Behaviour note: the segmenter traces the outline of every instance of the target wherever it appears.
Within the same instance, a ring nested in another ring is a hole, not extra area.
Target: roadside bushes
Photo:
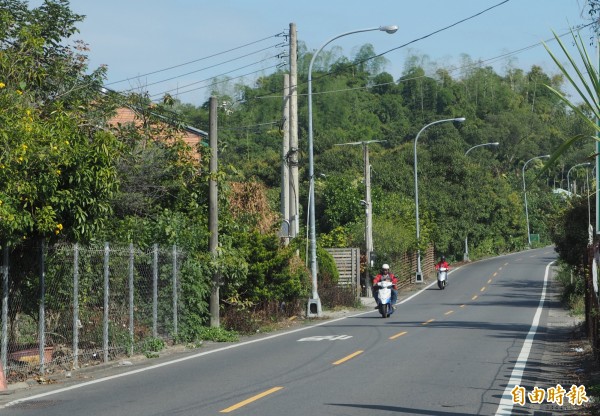
[[[562,260],[571,266],[577,268],[585,267],[584,256],[588,242],[589,212],[594,212],[595,208],[595,201],[590,202],[592,205],[588,207],[588,199],[575,197],[570,200],[569,207],[561,211],[551,219],[551,223],[549,227],[549,232],[556,251]]]

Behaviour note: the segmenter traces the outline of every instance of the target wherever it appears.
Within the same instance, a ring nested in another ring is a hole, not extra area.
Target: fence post
[[[157,307],[158,299],[158,244],[155,243],[153,246],[153,296],[152,300],[153,310],[153,337],[157,339],[157,313],[158,305]]]
[[[78,297],[79,289],[79,246],[76,242],[73,248],[73,271],[74,269],[73,278],[73,367],[78,369],[78,340],[80,323],[79,314],[79,301]]]
[[[109,243],[105,241],[104,248],[104,293],[103,328],[103,358],[105,363],[107,363],[109,359],[108,342],[109,332],[108,334],[109,325],[108,327],[109,319],[109,250]]]
[[[177,276],[178,272],[177,267],[177,247],[174,243],[173,248],[173,269],[172,273],[173,273],[172,279],[173,307],[173,332],[174,338],[177,338],[178,330],[178,280]]]
[[[129,248],[129,271],[128,275],[129,287],[129,326],[130,348],[129,354],[133,356],[134,330],[134,248],[133,243],[130,243]]]
[[[38,330],[39,346],[40,368],[40,372],[44,375],[45,369],[45,356],[44,352],[45,346],[45,274],[45,245],[46,243],[43,237],[40,242],[39,261],[39,281],[40,285],[39,298],[39,321]]]
[[[9,296],[8,298],[9,259],[9,248],[7,244],[3,247],[2,288],[3,286],[2,295],[2,333],[0,357],[2,363],[2,367],[4,370],[7,366],[8,335],[8,304]]]

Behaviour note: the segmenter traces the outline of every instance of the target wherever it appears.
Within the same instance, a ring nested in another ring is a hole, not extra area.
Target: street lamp
[[[321,46],[313,55],[309,65],[308,74],[308,142],[309,164],[309,179],[310,183],[309,190],[309,208],[310,248],[310,261],[312,280],[312,297],[309,301],[308,308],[308,316],[314,315],[321,316],[321,306],[317,288],[317,269],[316,246],[315,215],[314,188],[314,167],[313,144],[313,129],[312,106],[312,67],[317,56],[322,49],[331,42],[341,37],[356,33],[371,31],[383,31],[389,34],[393,34],[398,30],[398,26],[392,25],[365,29],[356,30],[340,34],[330,39]]]
[[[466,151],[465,154],[466,155],[472,150],[475,148],[483,146],[498,146],[499,144],[499,142],[492,142],[490,143],[486,143],[480,144],[473,146]]]
[[[528,213],[527,198],[526,190],[525,175],[525,168],[530,161],[537,159],[550,157],[550,155],[541,155],[543,156],[538,156],[530,159],[524,163],[522,170],[523,187],[524,197],[525,208],[526,218],[527,229],[528,245],[529,247],[531,244],[530,232],[529,223]]]
[[[570,172],[575,168],[581,166],[588,166],[592,164],[588,162],[584,163],[582,163],[575,165],[569,169],[568,173],[567,174],[567,178],[568,186],[567,190],[570,192],[571,192],[569,176],[570,176]]]
[[[420,135],[424,130],[433,125],[446,122],[464,122],[465,118],[463,117],[458,118],[444,119],[432,122],[424,126],[418,133],[415,139],[414,144],[414,172],[415,194],[415,205],[416,227],[416,232],[417,244],[421,243],[420,242],[419,207],[418,194],[418,185],[417,162],[417,142]],[[418,248],[417,265],[417,270],[415,279],[417,283],[423,281],[422,277],[420,248]]]
[[[485,146],[498,146],[500,142],[489,142],[491,143],[486,143],[480,144],[473,146],[470,148],[465,152],[465,156],[472,150],[478,147]],[[465,249],[463,259],[464,261],[468,261],[469,257],[468,256],[468,232],[465,237]]]

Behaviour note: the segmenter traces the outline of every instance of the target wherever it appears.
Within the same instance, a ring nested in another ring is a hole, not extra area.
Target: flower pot
[[[34,364],[39,364],[40,360],[40,355],[39,348],[29,348],[8,353],[8,359],[25,363]],[[44,348],[44,362],[48,363],[52,361],[52,356],[54,347],[49,346]]]

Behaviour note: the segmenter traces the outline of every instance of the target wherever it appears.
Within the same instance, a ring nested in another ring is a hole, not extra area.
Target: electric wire
[[[250,125],[241,126],[229,127],[220,127],[219,130],[235,131],[248,130],[254,129],[258,127],[268,126],[276,124],[278,125],[281,124],[281,120],[277,120],[279,121],[274,121],[261,123]]]
[[[144,88],[170,81],[200,72],[238,60],[255,54],[261,52],[265,51],[272,48],[274,46],[269,46],[269,47],[243,55],[219,63],[182,74],[167,78],[144,85]],[[244,66],[237,68],[238,69],[248,68],[246,67],[253,65],[275,58],[280,58],[282,54],[277,54],[260,60]],[[122,92],[128,92],[135,91],[135,88],[127,90],[123,90]],[[222,75],[217,75],[210,77],[213,78],[218,77]],[[282,45],[280,45],[274,45],[278,47]],[[232,71],[226,72],[228,73]]]
[[[129,81],[141,78],[163,72],[208,59],[218,56],[240,49],[244,48],[251,45],[265,41],[274,37],[279,37],[285,34],[285,32],[280,32],[279,34],[273,35],[236,47],[220,52],[180,64],[165,68],[157,70],[137,76],[128,78],[122,80],[116,81],[106,84],[107,86]]]
[[[421,37],[399,46],[391,49],[382,53],[366,59],[364,61],[371,59],[384,55],[388,53],[404,47],[411,44],[427,38],[458,25],[481,15],[510,1],[511,0],[505,0],[501,2],[487,8],[482,11],[463,19],[444,27],[430,33]]]
[[[198,87],[183,91],[179,91],[179,88],[184,88],[188,87],[204,82],[210,81],[215,79],[215,77],[211,77],[200,81],[196,81],[192,83],[179,87],[170,89],[162,92],[150,95],[150,98],[161,96],[175,91],[177,96],[202,89],[210,87],[241,78],[271,69],[276,68],[280,65],[278,64],[266,68],[262,68],[258,70],[235,77],[219,81],[213,82],[209,85]],[[229,73],[237,71],[245,67],[241,67],[227,72],[220,76],[225,75]],[[256,62],[245,66],[246,67],[251,66],[256,64]]]

